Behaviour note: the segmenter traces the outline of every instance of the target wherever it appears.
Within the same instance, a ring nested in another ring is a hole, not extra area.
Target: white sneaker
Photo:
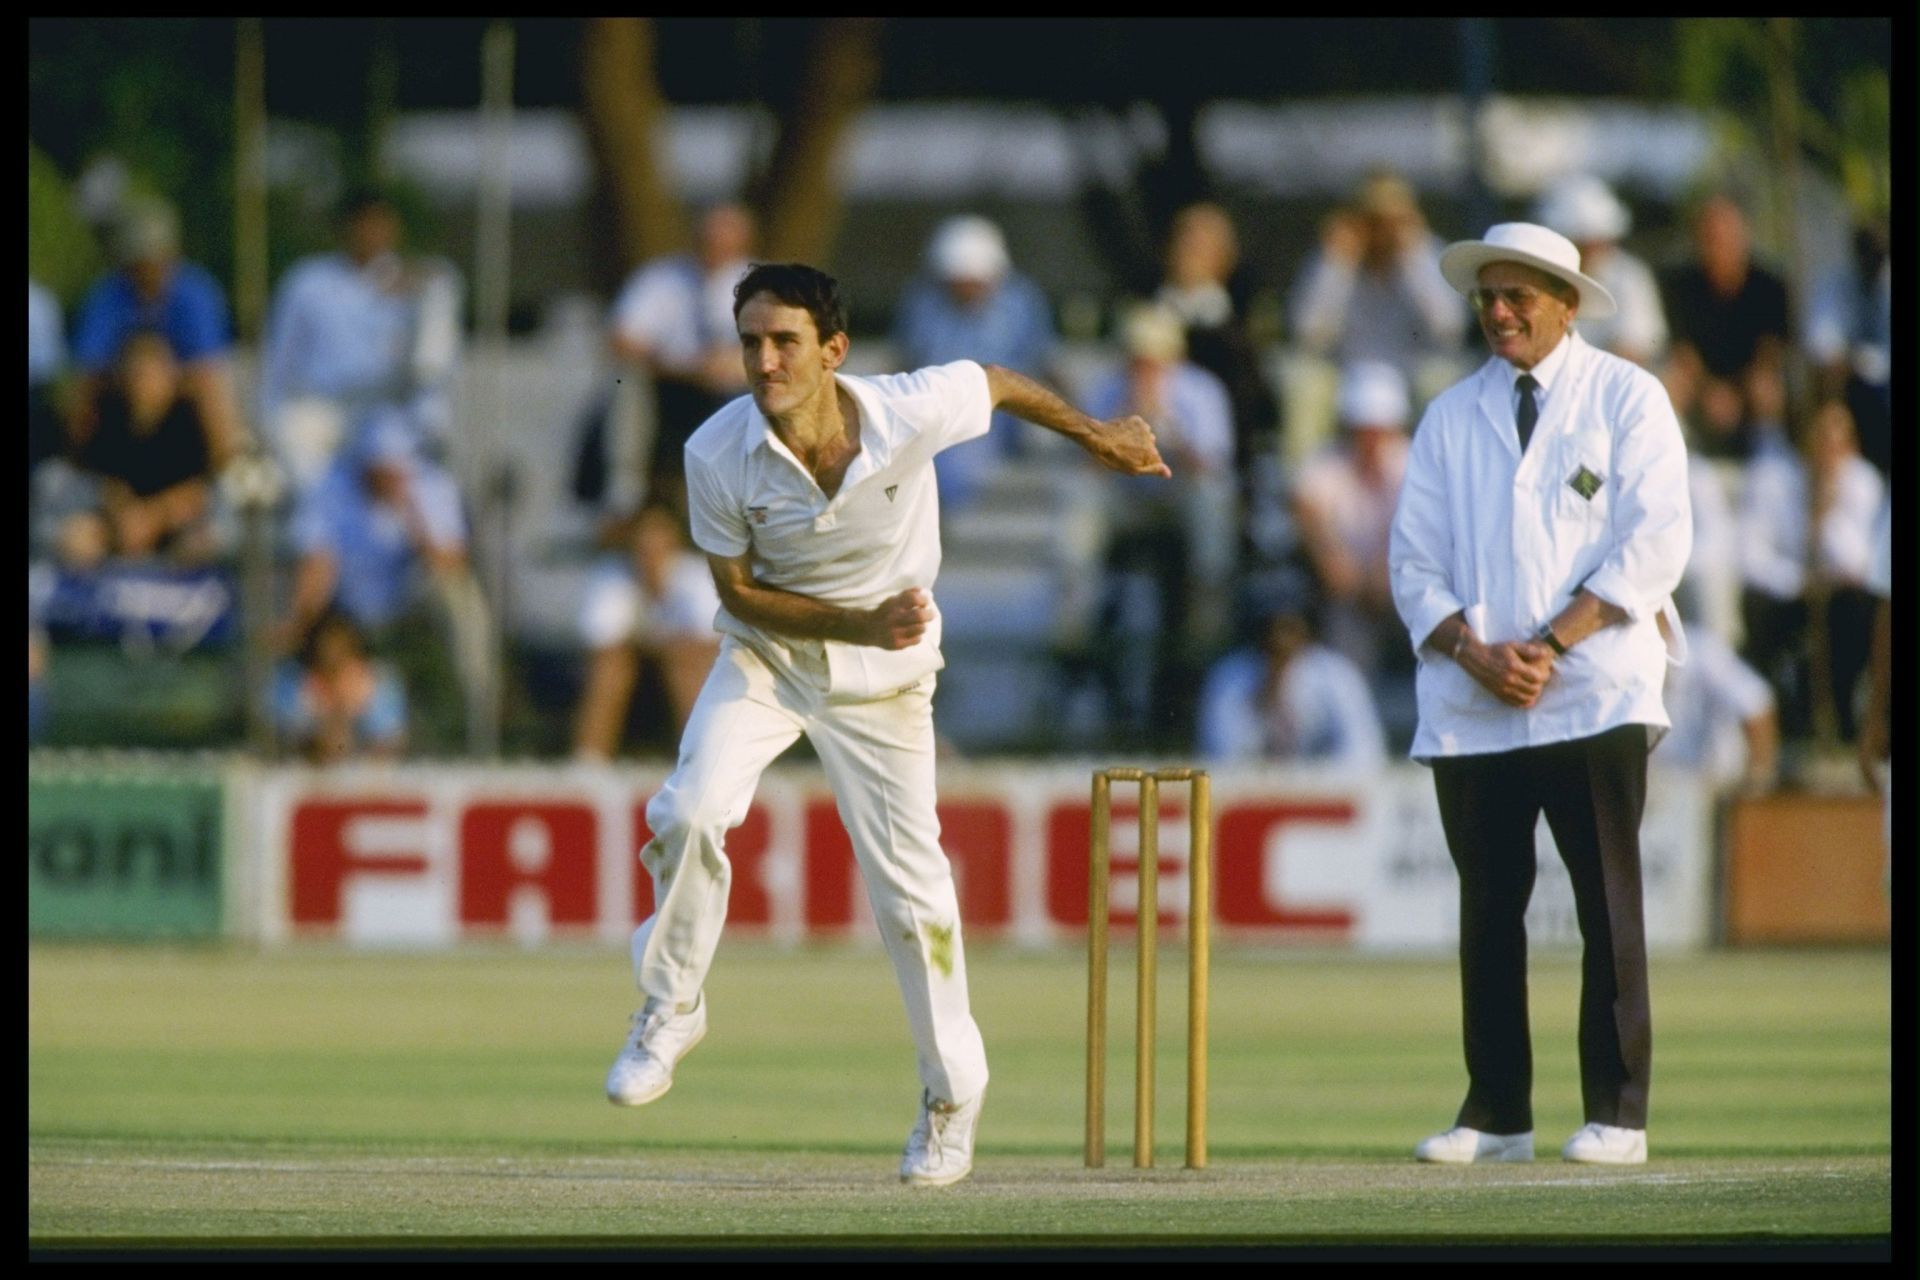
[[[965,1104],[950,1104],[923,1091],[920,1117],[907,1142],[900,1169],[902,1182],[918,1186],[946,1186],[965,1178],[971,1170],[975,1131],[982,1107],[984,1091]]]
[[[1645,1130],[1624,1128],[1589,1122],[1571,1137],[1563,1149],[1563,1159],[1570,1162],[1601,1164],[1645,1164],[1647,1157]]]
[[[703,1038],[708,1028],[704,994],[691,1012],[677,1014],[672,1005],[650,998],[632,1018],[632,1026],[626,1042],[608,1072],[605,1088],[609,1101],[617,1105],[640,1106],[660,1098],[671,1087],[673,1067]]]
[[[1415,1149],[1416,1158],[1422,1162],[1454,1164],[1509,1162],[1530,1162],[1533,1157],[1533,1136],[1531,1132],[1507,1135],[1485,1133],[1465,1126],[1458,1126],[1420,1142]]]

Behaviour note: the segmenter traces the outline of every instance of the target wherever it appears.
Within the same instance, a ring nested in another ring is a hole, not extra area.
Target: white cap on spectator
[[[123,264],[152,261],[175,256],[179,252],[180,236],[178,218],[168,205],[155,200],[142,200],[129,205],[121,216],[115,229],[114,245],[118,259]]]
[[[944,280],[996,281],[1010,268],[1010,260],[1002,233],[992,221],[975,215],[964,215],[949,219],[940,226],[930,244],[928,255],[929,264],[937,275]]]
[[[1338,397],[1338,416],[1343,426],[1349,429],[1373,427],[1404,430],[1410,415],[1410,403],[1405,378],[1396,366],[1378,361],[1357,361],[1347,366],[1343,374]]]
[[[1183,359],[1186,353],[1185,327],[1179,315],[1169,308],[1158,304],[1145,304],[1132,308],[1122,325],[1122,342],[1129,356],[1135,358],[1171,362]]]
[[[1543,195],[1536,209],[1536,220],[1578,243],[1613,242],[1624,236],[1632,225],[1631,213],[1604,181],[1591,175],[1575,174],[1563,178]]]

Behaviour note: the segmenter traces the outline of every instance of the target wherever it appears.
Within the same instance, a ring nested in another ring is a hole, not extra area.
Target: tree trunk
[[[807,59],[793,98],[781,112],[779,133],[764,187],[757,202],[762,213],[764,252],[769,260],[823,263],[832,249],[841,214],[841,194],[836,167],[841,143],[849,126],[870,99],[879,76],[882,20],[870,18],[823,19],[808,46]]]
[[[654,70],[654,31],[650,20],[634,18],[596,18],[588,21],[582,37],[581,62],[583,114],[598,168],[604,207],[612,218],[616,266],[621,275],[654,258],[687,247],[686,219],[665,169],[660,136],[665,126],[665,106]]]

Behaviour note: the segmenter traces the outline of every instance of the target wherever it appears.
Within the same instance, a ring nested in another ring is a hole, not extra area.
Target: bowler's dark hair
[[[836,279],[813,267],[797,263],[764,264],[755,262],[735,288],[733,310],[736,322],[744,305],[758,294],[767,293],[783,304],[806,310],[814,320],[819,340],[824,343],[835,334],[847,332],[846,312]]]

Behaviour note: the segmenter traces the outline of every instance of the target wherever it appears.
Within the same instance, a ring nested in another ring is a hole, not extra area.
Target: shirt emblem
[[[890,502],[894,500],[896,494],[899,486],[896,483],[885,488],[884,492],[886,497]]]
[[[763,526],[767,523],[768,515],[768,508],[764,506],[751,506],[746,509],[750,520],[753,524]]]
[[[1603,479],[1583,465],[1568,479],[1569,486],[1583,498],[1589,501],[1603,485]]]

